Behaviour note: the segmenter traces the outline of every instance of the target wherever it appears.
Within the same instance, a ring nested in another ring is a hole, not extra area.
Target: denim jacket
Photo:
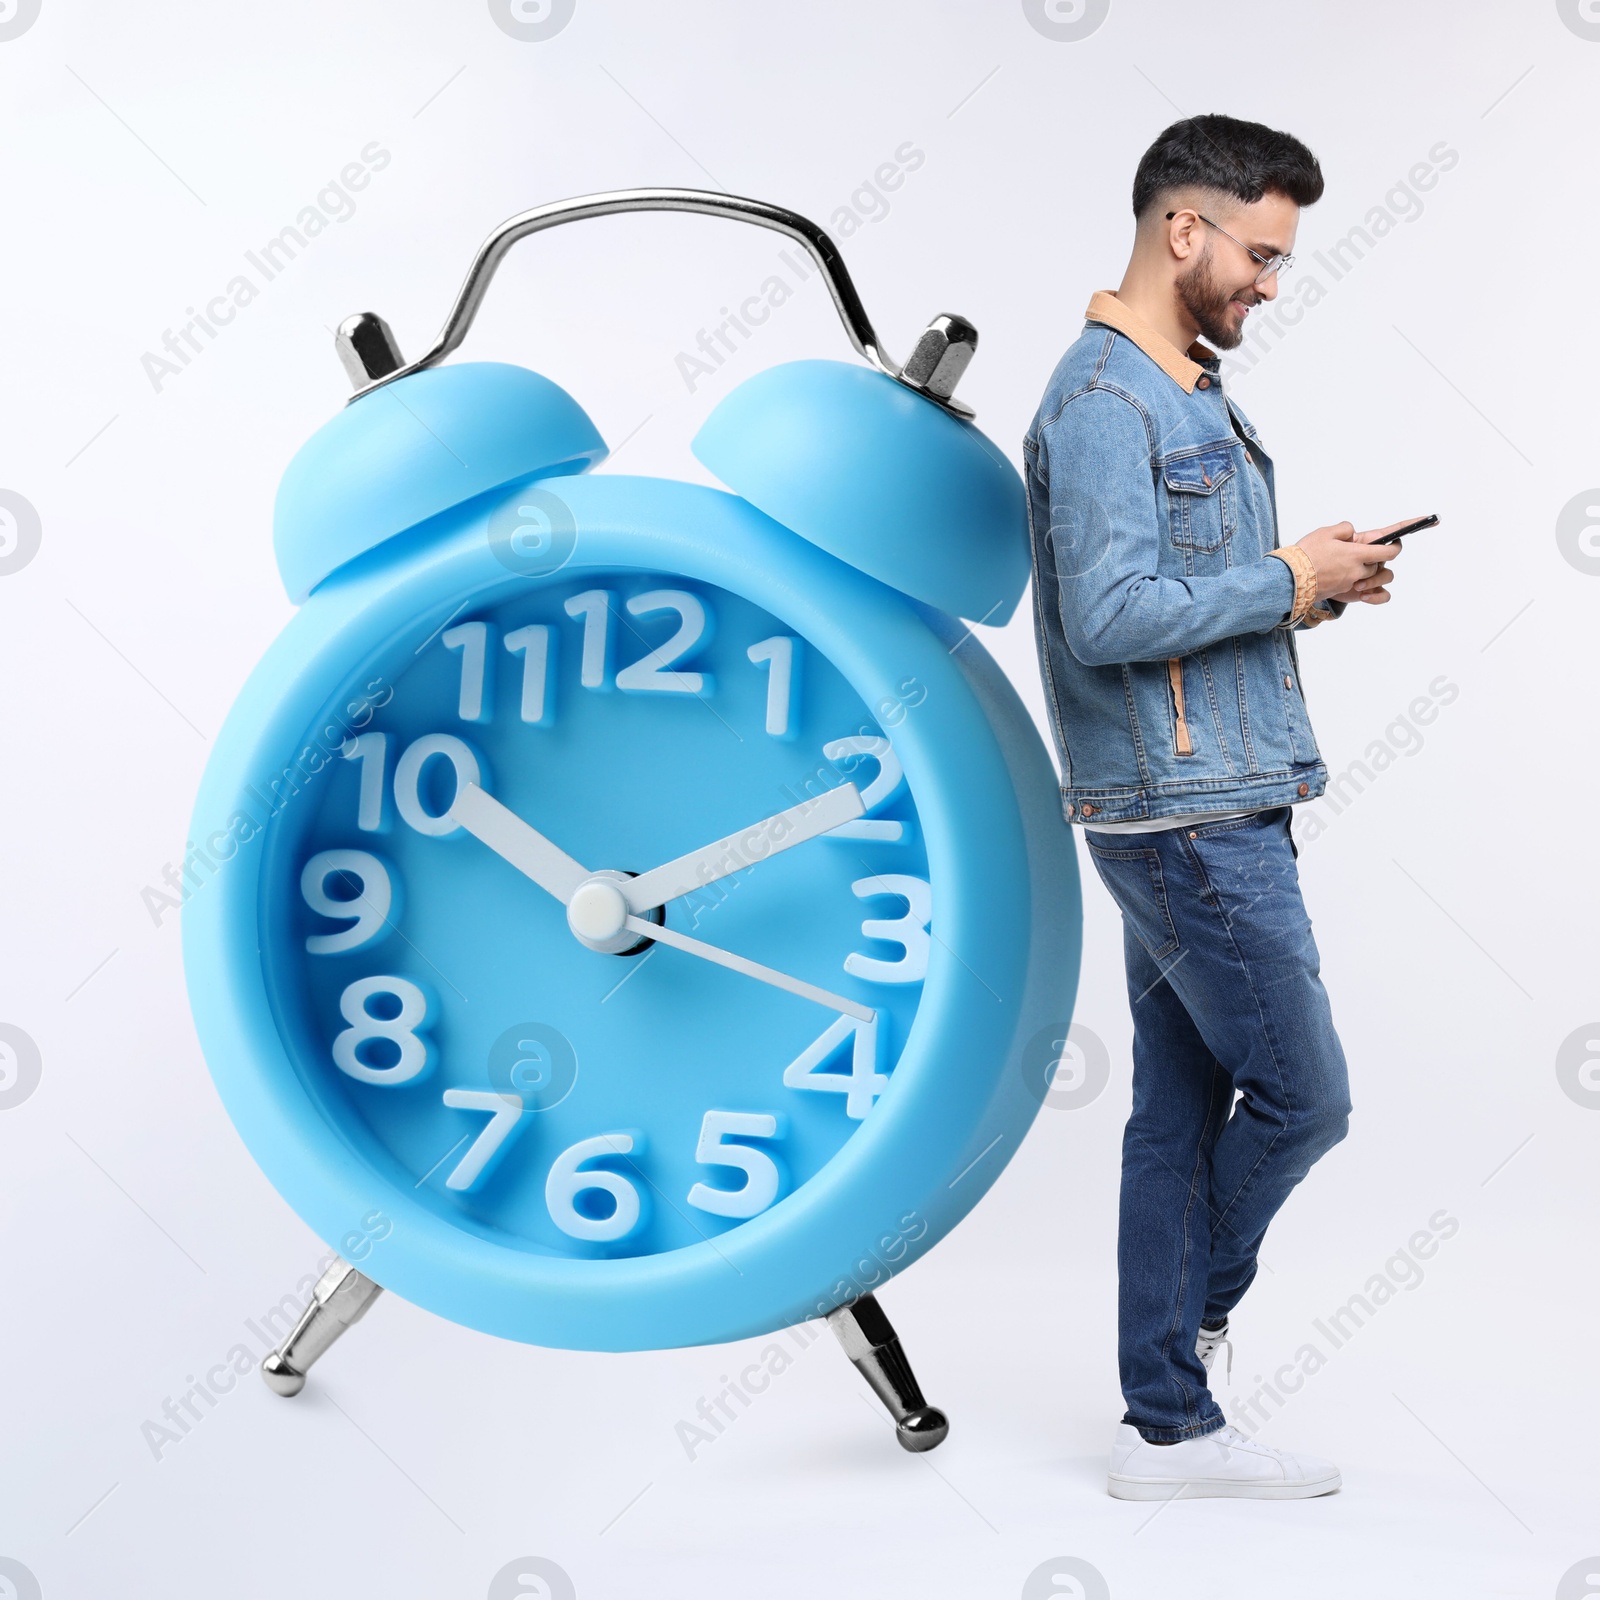
[[[1268,554],[1278,546],[1273,467],[1254,428],[1223,391],[1219,358],[1201,343],[1182,353],[1104,290],[1090,300],[1085,330],[1058,362],[1024,442],[1037,640],[1044,688],[1062,768],[1062,803],[1068,821],[1116,822],[1230,808],[1287,805],[1322,794],[1327,778],[1302,696],[1293,632],[1343,610],[1327,603],[1290,628],[1296,581],[1288,562]]]

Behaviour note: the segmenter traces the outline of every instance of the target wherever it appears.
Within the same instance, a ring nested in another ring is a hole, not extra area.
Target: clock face
[[[890,738],[928,692],[914,676],[869,708],[819,650],[745,597],[670,573],[625,570],[503,584],[394,640],[330,697],[333,713],[283,755],[283,778],[272,786],[261,905],[263,965],[279,1032],[306,1089],[380,1183],[482,1238],[536,1254],[594,1259],[662,1253],[709,1241],[780,1204],[835,1157],[889,1087],[923,993],[934,906],[923,833]]]

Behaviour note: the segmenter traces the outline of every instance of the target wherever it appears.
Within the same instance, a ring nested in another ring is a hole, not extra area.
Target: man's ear
[[[1177,260],[1186,261],[1202,247],[1199,232],[1203,227],[1194,208],[1177,205],[1165,205],[1158,208],[1157,218],[1168,248]],[[1168,211],[1175,213],[1170,219],[1166,216]]]

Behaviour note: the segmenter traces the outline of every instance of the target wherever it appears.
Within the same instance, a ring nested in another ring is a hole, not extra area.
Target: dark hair
[[[1166,128],[1142,156],[1134,178],[1132,200],[1135,217],[1140,219],[1161,194],[1177,189],[1197,186],[1225,193],[1252,204],[1269,192],[1280,193],[1301,207],[1313,204],[1323,195],[1324,182],[1319,163],[1309,148],[1291,135],[1254,123],[1216,114],[1189,117]]]

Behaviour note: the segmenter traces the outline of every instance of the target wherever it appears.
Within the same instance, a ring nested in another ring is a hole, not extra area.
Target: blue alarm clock
[[[336,1255],[265,1377],[284,1394],[384,1287],[459,1323],[535,1345],[617,1351],[730,1341],[824,1316],[917,1450],[943,1439],[947,1419],[926,1402],[873,1290],[928,1250],[970,1210],[1016,1151],[1040,1104],[1069,1023],[1081,947],[1077,865],[1051,762],[1022,704],[967,624],[1009,618],[1028,579],[1024,492],[1016,472],[951,392],[977,341],[962,318],[937,317],[903,366],[884,355],[832,241],[815,223],[764,202],[690,190],[645,189],[561,201],[512,218],[485,242],[435,347],[408,365],[381,317],[349,318],[337,341],[358,392],[287,467],[275,508],[276,559],[298,612],[245,684],[207,764],[191,830],[192,850],[215,870],[184,912],[184,960],[197,1032],[226,1109],[270,1181]],[[577,401],[545,377],[506,363],[449,363],[504,252],[521,237],[563,222],[643,209],[700,212],[779,229],[813,254],[863,364],[801,360],[758,373],[715,407],[692,448],[725,489],[591,471],[607,448]]]

